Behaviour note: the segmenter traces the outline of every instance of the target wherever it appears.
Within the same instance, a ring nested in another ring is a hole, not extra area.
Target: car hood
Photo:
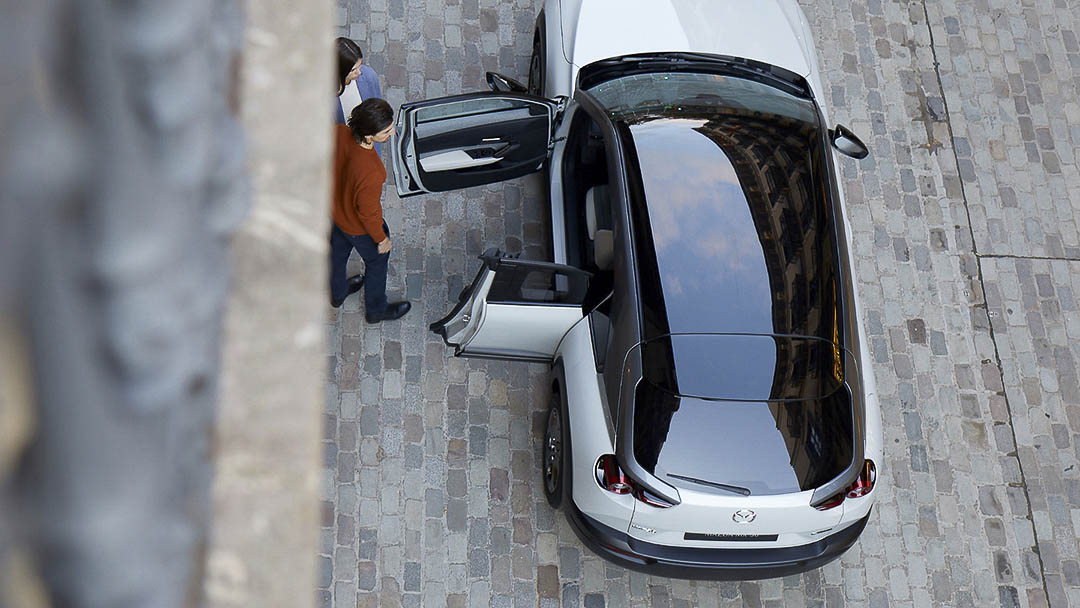
[[[564,1],[563,19],[564,51],[568,60],[579,68],[599,60],[631,54],[684,51],[741,57],[771,64],[808,77],[815,59],[802,11],[792,0],[757,0],[752,3],[727,0],[590,0],[578,2]],[[569,4],[579,4],[579,11],[565,10]]]

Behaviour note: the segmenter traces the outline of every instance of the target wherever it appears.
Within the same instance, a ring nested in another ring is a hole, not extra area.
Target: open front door
[[[539,170],[547,158],[559,102],[517,93],[492,92],[452,96],[402,105],[397,118],[395,135],[391,143],[393,165],[398,194],[403,197],[428,192],[437,192],[499,182]]]
[[[483,265],[471,285],[463,291],[456,306],[446,317],[430,325],[430,329],[441,336],[448,345],[455,347],[455,356],[550,362],[563,336],[583,315],[582,306],[588,283],[589,273],[573,267],[546,262],[523,260],[509,257],[492,248],[480,256]]]

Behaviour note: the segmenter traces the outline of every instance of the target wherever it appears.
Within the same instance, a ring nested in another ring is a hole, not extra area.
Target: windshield
[[[717,112],[744,111],[758,112],[810,123],[817,123],[817,110],[811,101],[791,95],[769,85],[738,77],[713,74],[661,72],[629,75],[600,83],[587,91],[602,105],[610,111],[612,120],[634,122],[650,115],[662,115],[668,117],[699,115],[704,112],[711,115]]]

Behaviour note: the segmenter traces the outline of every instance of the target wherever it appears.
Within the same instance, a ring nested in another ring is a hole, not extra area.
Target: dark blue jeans
[[[374,315],[382,312],[387,308],[386,284],[389,254],[378,254],[377,245],[369,235],[349,235],[333,224],[330,240],[330,279],[331,295],[335,301],[341,301],[346,297],[348,290],[346,271],[346,265],[351,252],[354,248],[365,261],[365,279],[364,283],[365,315]]]

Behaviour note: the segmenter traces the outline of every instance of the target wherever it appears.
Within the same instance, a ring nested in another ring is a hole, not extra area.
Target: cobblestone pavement
[[[800,576],[744,583],[689,582],[638,575],[602,561],[581,545],[560,515],[547,508],[538,481],[540,418],[547,401],[548,370],[543,366],[453,359],[438,338],[427,331],[478,267],[475,255],[491,245],[545,259],[545,205],[537,177],[501,186],[399,201],[389,186],[384,198],[389,223],[396,235],[389,289],[415,302],[404,321],[366,326],[355,297],[329,319],[331,370],[326,410],[324,508],[318,591],[322,605],[347,606],[991,606],[1080,607],[1080,400],[1076,371],[1080,356],[1080,178],[1076,156],[1080,143],[1080,0],[801,0],[814,29],[834,120],[848,124],[872,146],[872,157],[841,164],[854,238],[858,281],[882,402],[886,456],[878,505],[859,543],[835,563]],[[339,0],[340,31],[359,41],[392,103],[482,89],[485,69],[524,77],[539,0]]]

